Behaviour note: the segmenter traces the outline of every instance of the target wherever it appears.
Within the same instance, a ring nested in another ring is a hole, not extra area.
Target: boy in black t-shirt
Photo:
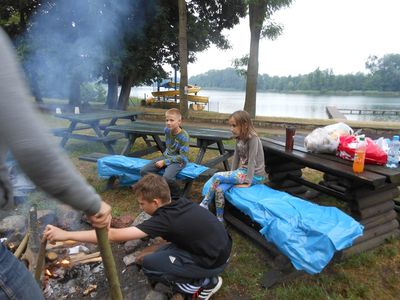
[[[185,198],[181,198],[172,202],[168,185],[164,178],[154,174],[148,174],[132,187],[141,209],[153,217],[134,227],[120,228],[110,228],[108,236],[111,241],[120,242],[148,237],[161,237],[168,242],[160,246],[153,252],[144,254],[137,263],[142,264],[142,269],[146,276],[154,282],[160,282],[172,286],[175,292],[194,295],[194,299],[208,299],[220,289],[222,282],[220,275],[226,266],[231,250],[232,243],[229,235],[222,224],[217,220],[213,214]],[[51,241],[63,241],[69,239],[84,242],[97,242],[95,231],[83,231],[67,232],[49,224],[45,230],[44,236]]]

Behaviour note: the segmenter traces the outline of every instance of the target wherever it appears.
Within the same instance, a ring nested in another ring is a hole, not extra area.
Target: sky
[[[283,26],[283,33],[274,41],[264,39],[260,41],[259,58],[259,73],[274,76],[283,76],[305,74],[312,72],[318,68],[322,70],[332,69],[335,75],[362,72],[366,73],[365,63],[370,55],[382,56],[391,53],[400,53],[400,0],[293,0],[292,5],[275,13],[271,18]],[[231,50],[219,50],[213,47],[206,51],[197,55],[197,62],[188,65],[188,77],[216,69],[224,69],[232,66],[232,60],[241,57],[249,52],[250,32],[247,19],[243,19],[240,24],[225,32],[232,46]]]

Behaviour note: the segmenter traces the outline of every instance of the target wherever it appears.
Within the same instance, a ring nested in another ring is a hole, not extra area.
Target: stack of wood
[[[390,184],[376,190],[372,195],[370,190],[367,197],[365,188],[360,188],[352,190],[351,194],[352,200],[350,205],[352,216],[360,222],[364,227],[364,234],[354,242],[353,246],[344,252],[344,254],[352,254],[374,248],[379,245],[385,240],[391,237],[400,235],[399,224],[397,220],[397,215],[393,208],[394,208],[394,203],[393,199],[399,195],[399,191],[396,185]]]
[[[324,180],[319,183],[341,193],[345,196],[341,199],[348,201],[351,215],[364,226],[364,234],[355,241],[352,247],[343,252],[344,255],[348,255],[371,249],[381,244],[384,240],[394,236],[400,235],[399,224],[397,220],[397,215],[394,209],[394,203],[393,199],[399,195],[399,191],[396,185],[392,184],[388,184],[375,190],[371,195],[370,187],[356,186],[347,179],[324,174]]]
[[[266,172],[268,173],[268,177],[269,181],[268,185],[272,188],[281,190],[298,197],[307,197],[306,194],[308,190],[305,186],[297,182],[290,179],[291,176],[300,178],[302,175],[302,170],[301,170],[304,166],[293,162],[289,162],[283,158],[273,156],[269,156],[265,158],[266,164]]]

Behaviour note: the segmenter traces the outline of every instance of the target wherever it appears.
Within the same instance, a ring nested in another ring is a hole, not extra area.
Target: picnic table
[[[332,154],[320,154],[308,152],[304,147],[304,136],[295,135],[295,148],[291,151],[285,150],[284,137],[266,138],[261,138],[263,146],[267,173],[269,178],[267,185],[275,189],[280,190],[309,201],[318,196],[329,195],[338,199],[337,205],[364,226],[364,233],[353,242],[353,246],[339,252],[335,256],[339,258],[371,249],[383,243],[386,239],[400,235],[399,225],[395,208],[394,199],[399,195],[400,173],[400,168],[392,169],[376,165],[366,165],[363,173],[355,174],[352,169],[352,162],[339,158]],[[287,258],[282,255],[274,245],[266,240],[259,232],[261,227],[227,201],[224,216],[225,220],[267,251],[273,260],[271,265],[274,269],[265,274],[262,284],[267,287],[279,282],[298,276],[299,272],[294,270],[288,262]],[[306,167],[323,173],[323,179],[318,182],[302,175]]]
[[[165,145],[161,138],[164,136],[164,132],[165,124],[157,122],[149,122],[138,121],[131,123],[106,127],[108,131],[123,133],[128,140],[121,153],[123,155],[139,157],[158,151],[163,152],[165,149]],[[231,132],[227,130],[185,126],[184,128],[188,133],[190,137],[196,139],[196,143],[192,146],[199,148],[195,161],[195,163],[204,165],[210,168],[220,163],[223,163],[225,169],[230,170],[228,159],[233,155],[233,149],[226,149],[223,141],[233,138]],[[130,151],[138,138],[142,138],[146,143],[148,147],[145,149],[132,152]],[[207,150],[219,150],[219,155],[203,163],[203,159]]]
[[[399,194],[400,174],[400,168],[394,169],[376,165],[365,165],[364,173],[355,174],[352,169],[352,162],[339,158],[332,154],[320,154],[307,152],[303,145],[304,137],[298,136],[293,151],[286,151],[284,142],[274,139],[262,138],[266,161],[266,170],[269,175],[270,186],[282,190],[306,199],[312,196],[308,188],[344,201],[346,212],[361,223],[364,227],[364,234],[356,240],[352,247],[344,251],[345,255],[361,252],[375,247],[381,244],[388,238],[394,236],[399,236],[400,232],[395,209],[394,200]],[[302,176],[302,170],[305,166],[323,173],[323,180],[316,183]]]
[[[116,154],[112,146],[112,145],[116,140],[125,137],[122,135],[109,135],[108,127],[116,124],[117,120],[122,119],[128,119],[132,121],[135,121],[138,115],[142,114],[142,112],[132,111],[110,110],[101,110],[97,111],[77,114],[70,113],[64,114],[54,114],[58,118],[65,119],[70,121],[70,125],[66,128],[58,128],[53,131],[56,136],[62,137],[60,144],[63,148],[65,146],[69,139],[78,139],[93,142],[102,142],[110,154]],[[79,131],[86,130],[91,129],[95,135],[91,135],[84,133],[76,133]]]

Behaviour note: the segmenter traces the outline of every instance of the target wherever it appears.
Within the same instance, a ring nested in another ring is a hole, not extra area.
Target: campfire
[[[34,275],[43,291],[44,297],[49,300],[58,299],[110,299],[110,287],[98,246],[93,244],[68,241],[52,243],[41,240],[43,229],[49,218],[55,224],[59,225],[71,220],[69,212],[62,212],[62,217],[57,219],[47,216],[55,211],[36,211],[35,206],[29,209],[28,228],[23,230],[11,230],[15,232],[19,231],[17,239],[12,235],[3,234],[1,241],[15,256],[21,260]],[[121,288],[125,297],[133,299],[144,299],[149,290],[149,286],[144,274],[135,266],[135,257],[139,248],[147,246],[154,241],[142,241],[138,240],[114,245],[113,254],[117,256],[116,260],[118,276],[122,281]],[[132,223],[132,219],[116,218],[113,226],[128,226]],[[86,225],[79,216],[73,223],[75,230],[84,229]],[[142,222],[144,217],[139,215],[134,222]],[[26,215],[21,223],[26,223]],[[15,224],[11,224],[10,228],[16,228]],[[68,225],[63,228],[70,228]]]
[[[21,260],[34,275],[39,284],[43,288],[43,292],[46,299],[65,299],[66,295],[87,296],[95,297],[97,290],[99,278],[105,279],[104,269],[101,256],[97,246],[91,244],[87,245],[73,241],[68,241],[53,243],[47,243],[47,241],[41,241],[41,235],[42,229],[39,229],[38,212],[34,206],[29,210],[28,229],[21,241],[12,241],[7,238],[2,238],[1,241],[15,256]]]
[[[44,294],[46,299],[60,299],[62,296],[70,294],[78,294],[85,296],[92,294],[91,296],[96,296],[97,282],[96,273],[104,277],[103,270],[102,259],[99,251],[89,253],[89,249],[85,246],[74,243],[74,241],[68,241],[54,244],[48,244],[46,248],[46,262],[44,274],[42,281],[44,288]]]

